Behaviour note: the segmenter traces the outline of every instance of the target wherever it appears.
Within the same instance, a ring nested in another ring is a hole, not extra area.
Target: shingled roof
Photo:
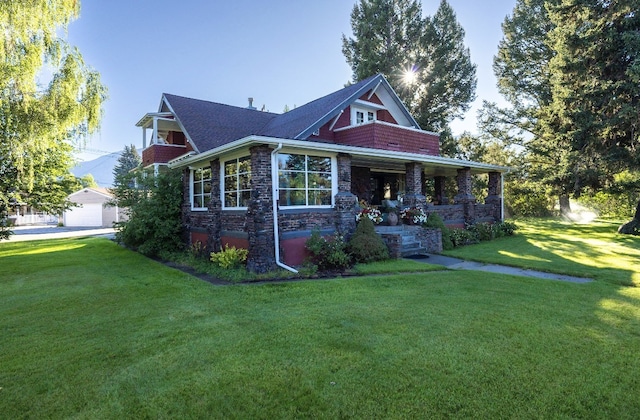
[[[168,94],[163,95],[164,101],[200,152],[210,150],[239,139],[252,135],[299,140],[305,140],[315,131],[333,118],[362,95],[383,82],[388,89],[392,90],[383,76],[378,74],[355,84],[351,85],[282,114],[271,113]],[[393,96],[409,121],[418,127],[418,125],[394,93]]]

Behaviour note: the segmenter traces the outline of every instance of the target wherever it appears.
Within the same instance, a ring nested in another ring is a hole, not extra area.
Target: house
[[[439,156],[439,139],[438,134],[422,130],[382,75],[376,75],[282,114],[258,111],[250,101],[247,109],[163,93],[158,111],[146,114],[137,124],[143,131],[143,167],[156,172],[171,168],[183,171],[184,191],[182,218],[188,241],[205,243],[209,249],[218,250],[225,244],[249,248],[248,269],[262,273],[279,265],[289,269],[304,259],[304,243],[315,227],[326,233],[337,232],[348,234],[354,230],[359,199],[376,206],[386,199],[400,199],[403,206],[419,207],[429,212],[437,212],[452,226],[483,220],[502,220],[502,175],[508,168]],[[478,204],[470,189],[473,174],[489,174],[488,198]],[[450,204],[445,191],[446,178],[456,179],[457,193]],[[427,179],[433,187],[428,199],[424,192]],[[148,145],[148,129],[152,133]]]
[[[113,195],[105,188],[84,188],[81,190],[73,193],[68,196],[69,201],[77,205],[65,211],[63,215],[63,222],[65,226],[74,227],[112,227],[114,223],[122,220],[123,215],[122,210],[116,206],[110,206],[106,203],[113,199]]]

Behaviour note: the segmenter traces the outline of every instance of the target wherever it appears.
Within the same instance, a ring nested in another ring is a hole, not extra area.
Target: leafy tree
[[[57,185],[64,181],[73,162],[72,155],[74,143],[98,128],[101,112],[101,105],[106,95],[106,88],[101,84],[99,74],[86,66],[79,51],[69,45],[59,36],[79,13],[80,1],[64,0],[53,1],[47,0],[5,0],[0,3],[0,30],[2,37],[0,44],[0,221],[5,220],[10,204],[23,203],[49,212],[59,212],[67,206],[65,188]],[[45,87],[41,79],[44,66],[52,76]],[[0,224],[0,239],[6,235],[6,221]]]
[[[343,53],[353,72],[353,81],[357,82],[380,72],[386,77],[423,129],[443,133],[444,140],[452,138],[448,125],[454,118],[462,116],[468,109],[475,96],[476,81],[475,66],[471,63],[469,51],[464,45],[464,31],[456,19],[455,13],[446,0],[442,0],[435,15],[423,19],[420,2],[413,0],[360,0],[354,7],[351,14],[351,22],[354,38],[343,37]],[[452,154],[451,141],[445,141],[444,150]]]

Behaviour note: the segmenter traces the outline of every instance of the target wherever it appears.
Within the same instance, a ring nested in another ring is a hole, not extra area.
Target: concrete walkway
[[[113,239],[116,231],[112,228],[88,227],[60,227],[49,225],[42,226],[18,226],[12,228],[13,233],[8,240],[12,242],[36,240],[74,237],[93,236],[105,236]]]
[[[468,261],[436,254],[430,254],[425,258],[411,258],[417,261],[432,264],[441,265],[453,270],[471,270],[513,275],[552,280],[563,281],[575,283],[588,283],[594,281],[591,279],[550,273],[507,266]]]

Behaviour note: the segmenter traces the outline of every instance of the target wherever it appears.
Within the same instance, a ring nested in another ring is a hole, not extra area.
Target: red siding
[[[285,264],[291,266],[297,266],[303,263],[306,257],[310,255],[305,246],[308,237],[303,237],[299,238],[291,239],[281,241],[280,243],[282,251],[282,259]]]
[[[249,243],[248,239],[221,236],[221,243],[222,247],[224,247],[228,245],[230,247],[234,246],[239,249],[249,249]]]
[[[192,149],[190,147],[158,144],[153,144],[142,151],[142,156],[143,166],[147,166],[156,163],[167,163],[171,160],[186,153]]]
[[[354,146],[365,147],[388,150],[439,156],[439,136],[427,133],[376,123],[368,123],[359,126],[335,133],[336,137],[336,143]]]

